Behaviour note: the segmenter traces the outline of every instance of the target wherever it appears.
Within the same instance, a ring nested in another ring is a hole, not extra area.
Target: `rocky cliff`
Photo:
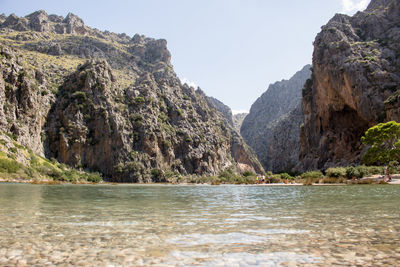
[[[364,132],[370,127],[380,122],[399,118],[400,60],[400,2],[396,0],[372,0],[365,12],[359,12],[352,17],[345,15],[338,14],[333,17],[317,36],[314,43],[313,64],[312,78],[307,83],[303,91],[303,97],[302,104],[304,125],[301,129],[301,150],[300,157],[302,170],[317,169],[322,169],[332,166],[359,163],[363,148],[360,139]]]
[[[81,19],[71,13],[65,18],[39,11],[22,18],[14,15],[0,17],[1,74],[0,79],[0,129],[3,134],[12,134],[16,141],[37,153],[78,168],[101,172],[108,179],[113,181],[136,182],[162,181],[176,174],[214,175],[227,168],[233,168],[239,171],[249,170],[261,173],[262,167],[230,124],[201,91],[181,84],[170,62],[170,54],[165,40],[156,40],[137,35],[132,38],[126,35],[100,31],[86,26]]]
[[[239,132],[244,120],[248,114],[249,113],[237,113],[239,114],[234,114],[232,118],[233,122],[233,124],[236,130]]]
[[[291,79],[278,82],[269,86],[268,90],[260,96],[252,106],[250,112],[245,118],[241,127],[241,133],[247,144],[254,149],[265,169],[276,172],[285,171],[289,171],[298,163],[299,147],[299,131],[302,120],[301,105],[301,94],[303,86],[306,80],[310,78],[311,73],[309,64],[300,71],[295,74]]]

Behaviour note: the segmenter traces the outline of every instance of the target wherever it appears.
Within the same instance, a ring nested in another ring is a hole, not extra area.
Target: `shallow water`
[[[0,265],[41,266],[45,265],[132,266],[323,266],[331,265],[400,266],[400,186],[330,186],[308,187],[220,186],[195,186],[71,185],[56,185],[0,184]]]

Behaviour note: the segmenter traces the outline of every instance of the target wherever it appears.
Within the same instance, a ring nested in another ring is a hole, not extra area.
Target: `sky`
[[[102,30],[106,30],[118,33],[125,33],[131,36],[137,33],[150,37],[166,39],[172,56],[172,63],[176,72],[182,81],[196,87],[199,86],[207,95],[215,97],[231,107],[234,113],[248,111],[256,99],[267,90],[269,84],[284,79],[288,79],[304,66],[312,62],[313,42],[317,33],[336,13],[353,14],[357,11],[365,9],[370,0],[202,0],[98,0],[94,1],[70,0],[66,1],[52,0],[0,0],[0,13],[24,16],[42,8],[49,14],[66,15],[71,12],[81,17],[88,26]]]

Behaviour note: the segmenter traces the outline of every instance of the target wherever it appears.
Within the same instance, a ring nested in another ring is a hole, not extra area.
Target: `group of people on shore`
[[[256,179],[257,179],[257,184],[265,184],[266,182],[266,180],[268,184],[269,183],[272,181],[270,181],[270,177],[267,178],[267,180],[266,179],[265,175],[258,175]]]

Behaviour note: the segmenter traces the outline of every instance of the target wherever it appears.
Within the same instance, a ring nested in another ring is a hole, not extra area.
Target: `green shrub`
[[[25,174],[30,178],[34,178],[36,173],[36,172],[33,168],[29,167],[25,167],[24,170]]]
[[[135,97],[133,100],[133,103],[137,105],[141,105],[141,104],[145,103],[145,98],[140,96],[139,97]]]
[[[151,170],[151,177],[153,182],[165,182],[165,178],[162,170],[156,168]]]
[[[369,169],[368,167],[364,165],[359,165],[361,166],[357,166],[356,168],[358,172],[359,176],[358,174],[357,178],[362,178],[369,175]]]
[[[17,154],[18,150],[16,147],[13,147],[9,148],[9,151],[15,154],[16,152]]]
[[[221,178],[226,178],[228,179],[232,177],[236,176],[236,174],[232,168],[228,168],[220,172],[218,177]]]
[[[135,113],[133,115],[132,113],[129,117],[130,121],[133,122],[139,122],[143,121],[143,116],[141,114]]]
[[[102,175],[99,173],[97,172],[93,172],[95,173],[87,173],[85,179],[90,182],[94,183],[98,183],[102,181],[103,179],[102,180]]]
[[[169,118],[164,112],[160,112],[159,116],[158,117],[161,122],[166,122]]]
[[[161,143],[162,149],[164,150],[168,150],[172,145],[170,141],[166,140],[162,140]]]
[[[287,173],[281,173],[280,176],[281,179],[286,180],[286,179],[289,180],[295,180],[296,178]]]
[[[38,170],[41,174],[45,175],[55,180],[60,181],[66,181],[67,179],[64,175],[62,171],[49,164],[44,163]]]
[[[324,178],[324,176],[322,172],[318,171],[311,171],[301,174],[301,178],[304,179],[303,185],[311,185],[316,182],[320,179]]]
[[[79,104],[80,103],[84,103],[86,101],[87,97],[86,98],[86,93],[82,91],[77,91],[73,93],[71,97],[73,100],[77,100]]]
[[[347,181],[347,179],[342,176],[338,177],[327,177],[322,179],[318,181],[321,184],[333,184],[346,183]]]
[[[399,162],[397,161],[391,161],[390,163],[389,161],[388,168],[389,173],[394,174],[392,173],[397,173],[399,165]]]
[[[310,178],[316,179],[323,178],[324,176],[322,172],[320,171],[311,171],[301,174],[301,178],[305,179]]]
[[[370,175],[373,175],[384,174],[384,167],[380,166],[368,166],[368,171]]]
[[[337,178],[340,177],[345,177],[346,175],[346,168],[341,167],[337,167],[335,168],[330,168],[326,170],[326,176],[331,177]]]
[[[21,164],[14,160],[8,159],[0,159],[0,172],[15,173],[22,167]]]
[[[350,179],[354,177],[359,177],[359,173],[357,169],[355,167],[351,166],[349,167],[347,167],[346,170],[346,176],[349,180]]]
[[[256,175],[254,172],[250,171],[245,171],[241,174],[245,177],[253,176],[257,176]]]
[[[270,175],[270,180],[269,178],[270,183],[279,183],[283,182],[281,180],[281,175],[277,174],[273,174],[275,175]]]

